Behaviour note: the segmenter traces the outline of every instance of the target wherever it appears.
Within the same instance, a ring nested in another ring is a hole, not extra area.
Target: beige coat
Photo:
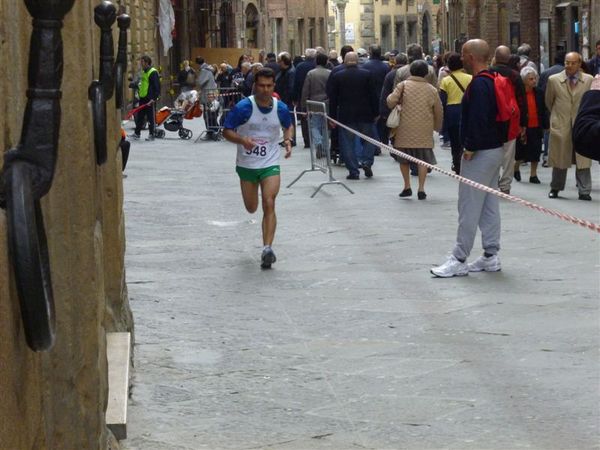
[[[427,82],[425,78],[412,76],[398,84],[394,90],[387,98],[387,105],[391,109],[397,105],[402,97],[402,104],[400,116],[400,124],[395,133],[394,140],[394,148],[434,148],[433,131],[441,130],[443,119],[443,108],[436,88]]]
[[[549,156],[548,163],[550,167],[565,169],[570,168],[573,162],[572,129],[583,94],[589,90],[593,77],[582,72],[578,74],[579,79],[576,88],[572,90],[565,70],[557,74],[551,76],[548,80],[545,97],[545,102],[550,114],[550,125]],[[575,153],[576,158],[575,162],[578,169],[591,168],[591,160]]]

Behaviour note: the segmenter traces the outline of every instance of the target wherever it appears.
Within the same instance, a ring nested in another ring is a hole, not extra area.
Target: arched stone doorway
[[[423,15],[421,24],[422,26],[422,42],[423,52],[426,54],[430,54],[430,49],[431,45],[430,38],[430,28],[431,20],[428,10]]]
[[[246,39],[246,48],[258,48],[259,12],[254,4],[250,3],[246,8],[245,12],[246,20],[246,31],[245,35]]]

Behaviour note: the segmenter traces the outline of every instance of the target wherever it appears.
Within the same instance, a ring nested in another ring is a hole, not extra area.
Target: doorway
[[[259,17],[258,10],[254,4],[250,3],[247,7],[245,12],[246,20],[246,48],[258,48],[258,39]]]

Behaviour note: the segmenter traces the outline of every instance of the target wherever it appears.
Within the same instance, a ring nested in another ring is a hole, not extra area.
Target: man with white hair
[[[338,59],[338,56],[337,51],[333,50],[330,50],[328,57],[329,57],[329,63],[334,67],[338,66],[340,63]]]
[[[362,69],[358,63],[358,55],[354,52],[350,52],[345,55],[344,61],[345,69],[330,75],[329,97],[331,117],[350,128],[376,140],[375,119],[378,115],[378,104],[379,98],[374,79],[369,71]],[[374,160],[375,145],[361,139],[359,148],[355,148],[355,135],[341,126],[339,132],[341,154],[349,172],[347,179],[356,180],[360,179],[359,168],[363,169],[366,177],[370,179],[373,175],[372,167]]]
[[[316,58],[317,50],[313,48],[307,48],[305,51],[305,60],[296,67],[296,71],[294,83],[293,96],[294,105],[297,106],[297,111],[303,111],[299,103],[300,103],[303,87],[307,74],[316,67]],[[306,148],[310,147],[308,124],[306,116],[302,115],[301,118],[301,129],[304,142],[304,147]]]
[[[360,48],[357,50],[358,60],[358,64],[361,65],[365,64],[369,59],[368,57],[368,53],[364,48]]]

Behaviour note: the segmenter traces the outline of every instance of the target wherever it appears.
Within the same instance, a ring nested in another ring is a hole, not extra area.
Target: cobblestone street
[[[598,233],[502,200],[502,271],[451,279],[434,279],[428,269],[443,262],[453,247],[456,234],[457,181],[435,172],[426,181],[427,201],[417,201],[415,176],[412,199],[399,199],[402,184],[398,165],[385,153],[375,159],[374,178],[346,182],[347,170],[336,166],[334,174],[356,192],[352,195],[340,186],[325,186],[314,199],[309,197],[326,175],[309,173],[290,189],[284,187],[310,165],[308,150],[296,146],[291,159],[282,161],[282,188],[277,202],[278,228],[273,247],[278,259],[272,270],[260,270],[261,213],[250,215],[244,210],[235,168],[235,146],[226,142],[195,142],[202,119],[185,123],[194,130],[194,139],[185,142],[169,131],[164,140],[133,142],[124,182],[127,241],[126,267],[129,296],[135,319],[134,369],[128,415],[127,450],[240,449],[577,449],[600,448],[599,280],[600,252]],[[540,168],[541,185],[513,181],[512,194],[594,222],[600,222],[600,169],[594,162],[592,202],[578,201],[572,169],[562,199],[547,199],[551,169]],[[439,166],[450,167],[450,150],[436,148]],[[478,237],[471,258],[481,254]],[[529,180],[529,167],[522,167],[523,180]]]

